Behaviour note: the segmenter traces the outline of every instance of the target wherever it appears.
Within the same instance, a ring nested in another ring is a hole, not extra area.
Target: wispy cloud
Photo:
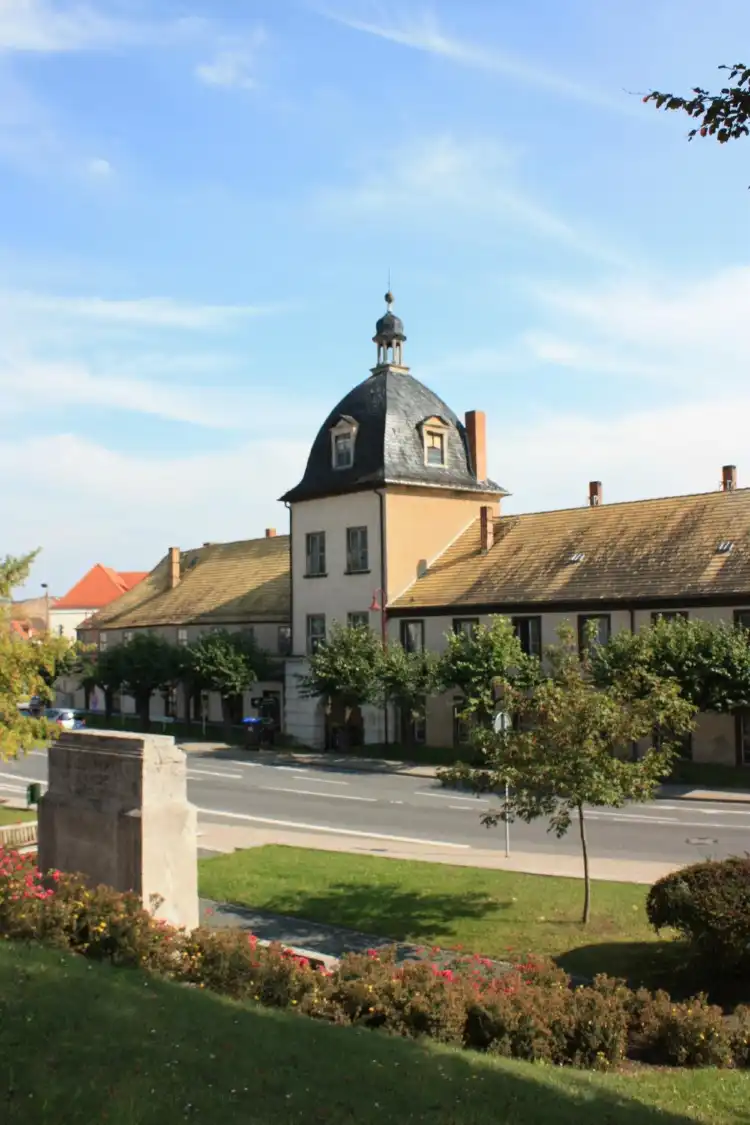
[[[210,86],[245,89],[254,89],[257,85],[257,68],[259,51],[267,43],[267,34],[259,25],[243,37],[223,38],[218,41],[215,53],[210,60],[196,65],[195,76],[203,83]]]
[[[368,7],[374,13],[372,18],[363,18],[349,11],[315,5],[319,14],[353,30],[359,31],[405,47],[445,59],[464,66],[494,73],[519,83],[548,91],[567,98],[625,112],[630,112],[627,95],[623,92],[621,101],[604,92],[569,79],[552,68],[535,63],[498,47],[482,45],[443,31],[435,14],[428,12],[418,15],[411,13],[386,14],[382,4]]]
[[[87,4],[60,4],[47,0],[0,0],[0,52],[56,53],[108,49],[124,43],[141,43],[153,37],[154,30],[150,25],[135,23],[107,14]]]
[[[0,290],[0,318],[7,315],[48,316],[98,321],[112,325],[127,325],[174,329],[213,330],[252,318],[269,315],[278,308],[272,305],[226,305],[194,304],[166,298],[108,299],[96,297],[72,297]]]
[[[544,324],[526,337],[526,343],[538,360],[553,365],[585,371],[596,370],[659,381],[686,388],[745,386],[750,365],[750,340],[746,328],[746,315],[750,302],[750,266],[726,268],[696,279],[643,277],[603,287],[577,287],[562,285],[535,285],[530,292],[539,303]]]
[[[457,139],[450,134],[407,142],[393,152],[386,169],[378,157],[369,156],[365,167],[348,185],[322,190],[313,203],[318,214],[338,222],[388,213],[389,224],[439,222],[443,231],[467,222],[482,223],[486,240],[488,228],[499,231],[520,228],[542,239],[558,243],[607,263],[623,264],[622,254],[608,245],[606,240],[576,226],[534,198],[521,182],[514,152],[489,139]]]

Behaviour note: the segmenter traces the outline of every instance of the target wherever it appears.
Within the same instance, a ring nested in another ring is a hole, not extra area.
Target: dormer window
[[[332,465],[335,470],[344,470],[352,467],[354,463],[354,448],[358,425],[354,418],[346,416],[340,416],[338,420],[331,428],[331,449]]]
[[[424,449],[424,458],[426,466],[445,467],[447,460],[447,443],[448,423],[438,416],[425,419],[420,426]]]

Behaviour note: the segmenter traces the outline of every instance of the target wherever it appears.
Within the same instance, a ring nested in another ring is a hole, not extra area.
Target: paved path
[[[558,841],[546,831],[546,823],[514,824],[510,829],[511,857],[506,861],[503,825],[487,830],[481,822],[481,814],[500,807],[497,798],[486,799],[444,789],[431,775],[349,768],[349,763],[311,756],[302,761],[286,756],[269,756],[239,752],[191,752],[188,763],[189,798],[198,806],[201,832],[217,837],[212,844],[205,836],[200,846],[225,849],[270,840],[385,855],[398,855],[472,865],[575,875],[581,870],[576,832]],[[591,854],[598,877],[627,878],[648,882],[659,872],[707,857],[743,854],[750,849],[750,805],[710,800],[688,801],[670,797],[647,805],[632,805],[620,810],[596,809],[587,814]],[[28,781],[46,782],[46,752],[39,750],[17,762],[0,763],[0,797],[24,801]]]

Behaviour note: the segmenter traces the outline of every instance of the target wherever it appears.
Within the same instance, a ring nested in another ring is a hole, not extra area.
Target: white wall
[[[293,505],[292,528],[293,633],[293,655],[305,656],[307,615],[325,614],[327,630],[334,621],[346,624],[348,612],[369,612],[374,591],[381,586],[380,499],[376,492],[362,492],[348,495],[301,502]],[[346,528],[360,526],[368,527],[369,574],[346,574]],[[326,577],[306,577],[306,534],[323,530],[326,535]],[[379,614],[371,614],[371,626],[379,629]]]
[[[77,639],[76,630],[83,622],[94,613],[96,609],[57,609],[51,605],[49,613],[50,632],[54,635],[60,635],[72,641]]]

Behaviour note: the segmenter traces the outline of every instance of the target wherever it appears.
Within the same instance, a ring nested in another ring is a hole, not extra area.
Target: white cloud
[[[91,178],[103,180],[109,179],[114,173],[113,165],[107,159],[100,157],[90,157],[85,164],[85,170]]]
[[[461,222],[480,222],[483,226],[483,236],[487,239],[488,221],[498,231],[521,228],[541,239],[558,243],[604,262],[623,265],[623,256],[603,239],[575,226],[541,203],[535,201],[526,187],[519,182],[515,153],[491,139],[458,139],[448,134],[403,143],[392,153],[385,167],[377,154],[369,154],[365,166],[348,186],[324,190],[314,199],[314,207],[320,215],[336,221],[388,214],[389,224],[439,222],[443,231]]]
[[[535,359],[554,365],[586,371],[599,371],[660,381],[693,390],[709,386],[746,385],[750,359],[750,337],[746,329],[747,310],[750,305],[750,266],[736,266],[696,279],[661,279],[646,277],[603,287],[581,289],[560,285],[533,286],[531,292],[540,303],[547,328],[527,335],[524,342]]]
[[[220,40],[215,53],[211,59],[196,66],[195,76],[206,85],[229,88],[253,89],[257,86],[256,73],[259,52],[268,39],[263,28],[257,27],[242,38]]]
[[[165,298],[109,299],[94,297],[85,298],[48,295],[24,291],[16,292],[0,290],[0,320],[9,315],[14,319],[18,316],[40,316],[94,321],[115,325],[129,325],[155,328],[205,330],[214,330],[272,313],[275,306],[194,304]]]
[[[148,36],[145,27],[106,14],[87,4],[59,4],[46,0],[0,0],[0,52],[7,51],[42,53],[53,53],[107,49],[123,43],[138,43]]]
[[[382,14],[382,5],[378,5],[377,12],[373,19],[360,18],[349,13],[322,7],[317,8],[320,14],[351,29],[369,34],[402,46],[443,58],[461,65],[494,73],[519,83],[579,101],[625,112],[631,112],[627,95],[623,92],[622,101],[609,96],[603,92],[569,79],[550,68],[536,64],[497,47],[474,43],[443,31],[435,15],[428,12],[420,16],[402,12],[389,16]]]

